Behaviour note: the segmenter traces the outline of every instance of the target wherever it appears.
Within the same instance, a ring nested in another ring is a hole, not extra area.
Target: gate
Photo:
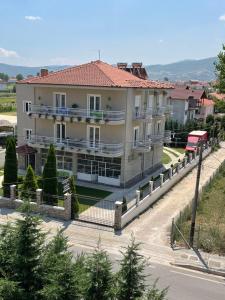
[[[109,200],[105,200],[101,198],[99,198],[87,196],[77,194],[79,202],[79,214],[74,217],[74,219],[81,221],[98,224],[113,227],[114,225],[115,203],[114,201]]]

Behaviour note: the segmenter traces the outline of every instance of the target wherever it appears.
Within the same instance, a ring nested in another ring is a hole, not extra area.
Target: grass
[[[175,152],[168,148],[166,148],[166,151],[170,153],[176,157],[179,157],[179,155]]]
[[[164,152],[163,151],[162,164],[169,164],[171,161],[171,157],[170,159],[169,155]]]
[[[4,104],[9,103],[9,104],[14,103],[16,103],[16,97],[1,97],[0,95],[0,104]]]
[[[173,149],[182,154],[184,154],[185,153],[185,149],[183,148],[175,148]]]
[[[13,116],[17,116],[17,112],[15,111],[12,111],[8,112],[0,112],[0,115],[4,115]]]
[[[195,235],[196,239],[197,246],[203,250],[210,253],[215,253],[221,255],[225,255],[225,165],[223,168],[214,178],[202,194],[197,211],[196,224],[197,231]],[[186,208],[176,223],[186,238],[188,238],[190,229],[190,222],[191,210],[190,208]],[[175,239],[181,244],[182,244],[181,236],[176,235]]]

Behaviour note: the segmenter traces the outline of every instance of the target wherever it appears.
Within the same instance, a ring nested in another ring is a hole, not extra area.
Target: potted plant
[[[89,123],[90,123],[90,118],[86,118],[86,122]]]
[[[78,108],[80,106],[78,104],[74,103],[74,105],[73,103],[71,107],[74,109]]]
[[[77,116],[79,117],[77,118],[79,122],[83,119],[82,118],[81,116]]]

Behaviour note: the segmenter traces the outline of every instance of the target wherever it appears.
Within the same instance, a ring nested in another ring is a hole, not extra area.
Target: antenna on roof
[[[100,61],[101,57],[101,50],[98,50],[98,58]]]

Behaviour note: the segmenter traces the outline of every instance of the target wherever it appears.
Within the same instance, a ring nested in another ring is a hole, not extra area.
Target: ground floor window
[[[72,153],[64,151],[56,151],[56,157],[57,165],[57,169],[67,170],[72,171],[73,163]],[[48,149],[42,149],[41,152],[41,161],[42,167],[44,166],[47,159]]]
[[[110,158],[97,156],[82,154],[78,154],[77,167],[77,172],[88,174],[96,175],[104,177],[116,178],[120,178],[121,170],[121,158]]]

